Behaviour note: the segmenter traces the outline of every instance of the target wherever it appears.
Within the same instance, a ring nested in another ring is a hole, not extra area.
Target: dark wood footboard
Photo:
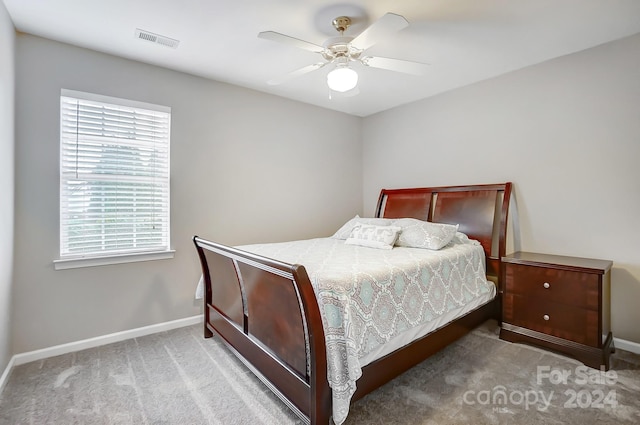
[[[304,421],[316,424],[328,424],[330,419],[331,395],[327,380],[326,348],[323,327],[318,304],[306,271],[303,266],[284,263],[205,240],[197,236],[193,238],[200,258],[205,286],[205,337],[211,337],[214,332],[218,334],[245,365],[249,368]]]

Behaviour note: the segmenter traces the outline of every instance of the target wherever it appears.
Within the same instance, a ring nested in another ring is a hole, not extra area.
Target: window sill
[[[140,253],[115,255],[102,257],[91,257],[53,260],[55,270],[60,270],[98,266],[119,264],[135,262],[150,261],[155,260],[170,259],[174,257],[175,250],[170,250],[166,251],[160,251]]]

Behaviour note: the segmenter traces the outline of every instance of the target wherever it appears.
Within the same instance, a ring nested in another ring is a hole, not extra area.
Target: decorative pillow
[[[362,246],[381,249],[392,249],[401,231],[401,227],[391,226],[390,225],[382,226],[367,224],[356,224],[348,238],[346,239],[345,244]]]
[[[393,221],[392,219],[376,218],[362,218],[357,215],[351,219],[340,228],[335,234],[331,236],[331,238],[344,240],[348,238],[354,228],[357,224],[368,224],[382,226],[386,226],[391,225]]]
[[[438,250],[449,244],[456,234],[459,225],[456,225],[429,222],[411,218],[394,219],[393,226],[399,226],[402,230],[396,243],[397,246]]]

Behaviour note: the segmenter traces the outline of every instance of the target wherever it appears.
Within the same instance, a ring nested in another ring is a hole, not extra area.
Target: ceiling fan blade
[[[267,84],[272,85],[278,85],[286,82],[303,75],[313,71],[321,68],[327,64],[327,62],[321,63],[312,64],[296,70],[289,73],[279,78],[273,79],[268,81]]]
[[[426,71],[428,66],[427,64],[410,61],[381,57],[365,57],[360,60],[364,65],[371,67],[416,75],[423,75]]]
[[[323,47],[312,43],[289,36],[279,33],[272,31],[259,32],[258,37],[261,38],[278,42],[286,44],[306,50],[317,53],[321,53],[325,50]]]
[[[353,40],[351,42],[351,46],[362,51],[372,46],[390,35],[407,27],[409,23],[403,16],[391,13],[387,13],[372,24]]]

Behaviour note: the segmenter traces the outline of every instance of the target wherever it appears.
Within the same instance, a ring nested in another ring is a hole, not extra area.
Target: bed
[[[341,423],[346,418],[350,404],[417,364],[489,319],[500,319],[500,296],[503,286],[501,259],[505,254],[511,183],[400,189],[383,189],[379,196],[375,217],[382,220],[368,227],[379,229],[376,224],[393,228],[411,219],[457,226],[454,237],[444,248],[434,251],[416,248],[409,245],[383,250],[346,243],[338,234],[363,221],[351,220],[331,237],[280,244],[267,244],[230,247],[195,236],[194,241],[200,260],[204,285],[204,334],[206,338],[218,334],[233,353],[275,394],[306,423],[316,424]],[[457,285],[463,289],[447,289],[447,301],[430,308],[413,306],[406,301],[425,298],[431,276],[446,277],[445,288]],[[461,261],[437,266],[436,273],[410,269],[437,251],[441,261]],[[354,283],[345,293],[337,277]],[[387,273],[390,284],[383,283],[376,273]],[[383,288],[372,303],[372,287]],[[383,305],[383,297],[389,308],[368,308],[367,304]],[[378,267],[382,264],[387,271],[375,271],[359,267]],[[392,305],[391,298],[400,293],[405,294]],[[391,312],[394,320],[380,320]],[[448,313],[435,317],[435,310]],[[420,312],[411,316],[412,307]],[[354,270],[352,277],[347,273],[350,267]],[[415,289],[406,283],[415,281]]]

